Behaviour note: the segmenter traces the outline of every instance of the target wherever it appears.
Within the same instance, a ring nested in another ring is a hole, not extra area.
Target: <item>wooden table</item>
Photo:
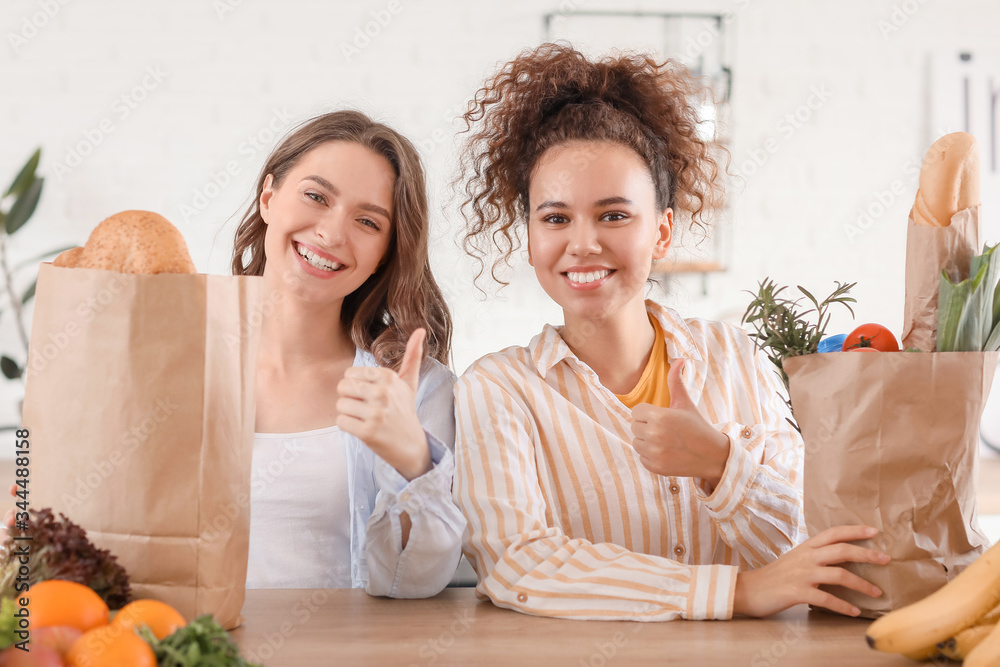
[[[429,600],[393,600],[371,597],[359,590],[249,590],[243,610],[246,623],[231,632],[244,656],[270,667],[308,667],[324,665],[415,667],[517,665],[600,667],[642,665],[745,665],[749,667],[803,667],[822,664],[830,667],[895,666],[916,665],[902,657],[869,650],[863,636],[869,621],[809,611],[803,605],[764,620],[740,618],[730,621],[644,623],[564,620],[533,617],[476,601],[473,589],[449,589]]]

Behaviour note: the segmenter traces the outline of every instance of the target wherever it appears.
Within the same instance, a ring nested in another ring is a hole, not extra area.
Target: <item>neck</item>
[[[265,280],[267,299],[271,299],[275,309],[267,316],[262,318],[261,331],[261,342],[258,364],[282,373],[292,373],[340,359],[353,358],[355,348],[349,334],[340,322],[342,300],[320,306],[303,300],[293,293],[275,288],[270,281]]]
[[[602,384],[614,393],[623,394],[630,392],[638,382],[647,363],[654,343],[654,330],[649,320],[644,301],[641,296],[617,311],[597,318],[580,318],[564,312],[565,324],[561,335],[576,356],[596,372]]]

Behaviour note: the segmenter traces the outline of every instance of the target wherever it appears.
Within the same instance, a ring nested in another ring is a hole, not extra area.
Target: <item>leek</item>
[[[997,284],[1000,277],[1000,265],[995,246],[985,246],[982,255],[973,257],[970,261],[970,277],[957,283],[953,282],[944,270],[941,274],[939,292],[939,319],[937,337],[937,351],[984,351],[1000,349],[1000,292]]]

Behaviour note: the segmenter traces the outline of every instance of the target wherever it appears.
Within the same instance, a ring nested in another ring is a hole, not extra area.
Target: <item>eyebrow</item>
[[[622,196],[615,196],[598,200],[594,203],[594,207],[597,208],[617,204],[634,205],[634,201]],[[549,200],[542,203],[536,208],[536,212],[544,208],[569,208],[563,201]]]
[[[614,196],[596,201],[594,207],[601,207],[616,204],[634,205],[634,202],[623,196]]]
[[[551,200],[549,200],[540,204],[535,208],[536,212],[544,208],[567,208],[567,206],[564,202]]]
[[[302,180],[312,180],[329,191],[335,196],[340,196],[340,191],[335,186],[323,177],[316,175],[309,175]],[[359,208],[384,216],[386,219],[391,220],[393,216],[384,208],[375,204],[366,202],[359,204]]]

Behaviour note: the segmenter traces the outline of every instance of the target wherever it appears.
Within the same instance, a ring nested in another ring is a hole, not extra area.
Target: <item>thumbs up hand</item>
[[[336,403],[337,417],[336,424],[344,431],[357,437],[409,481],[432,469],[430,449],[422,426],[416,412],[416,398],[426,330],[422,328],[411,333],[398,373],[388,368],[368,367],[352,367],[347,369],[337,387],[339,397]]]
[[[701,413],[680,378],[685,361],[681,359],[672,363],[667,379],[671,405],[667,409],[643,403],[632,409],[632,446],[639,455],[641,464],[650,471],[663,476],[694,477],[705,479],[714,488],[722,477],[729,454],[730,442],[727,436],[713,428]]]

